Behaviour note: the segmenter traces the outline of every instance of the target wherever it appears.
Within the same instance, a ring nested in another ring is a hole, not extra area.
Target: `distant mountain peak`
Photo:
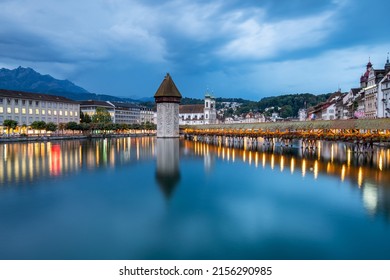
[[[76,85],[68,80],[60,80],[56,79],[49,75],[43,75],[33,69],[29,67],[24,67],[20,66],[12,70],[4,68],[0,69],[0,88],[5,89],[22,91],[57,94],[58,93],[88,93],[88,91],[83,88]]]

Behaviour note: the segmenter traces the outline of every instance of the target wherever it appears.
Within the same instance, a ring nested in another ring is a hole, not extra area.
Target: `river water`
[[[369,154],[354,154],[348,145],[341,143],[318,142],[315,150],[300,149],[298,143],[295,148],[261,146],[257,148],[245,146],[240,148],[217,146],[177,139],[156,139],[151,137],[63,141],[39,143],[9,143],[0,145],[0,259],[390,259],[390,149],[379,148]]]

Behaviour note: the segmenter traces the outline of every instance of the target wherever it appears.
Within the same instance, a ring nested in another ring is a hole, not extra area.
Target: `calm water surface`
[[[390,150],[379,148],[369,155],[355,155],[346,144],[319,142],[316,151],[268,146],[235,148],[213,146],[197,142],[148,138],[121,138],[111,139],[34,143],[0,144],[0,259],[390,259]]]

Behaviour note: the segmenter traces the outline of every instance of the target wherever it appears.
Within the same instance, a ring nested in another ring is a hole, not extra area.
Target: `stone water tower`
[[[164,79],[156,92],[154,96],[157,107],[157,138],[175,138],[179,137],[179,104],[181,100],[182,96],[173,81],[168,72]]]

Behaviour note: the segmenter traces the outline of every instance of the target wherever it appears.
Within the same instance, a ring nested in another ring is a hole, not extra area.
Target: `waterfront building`
[[[389,57],[387,57],[387,60],[384,68],[385,72],[385,76],[383,78],[379,83],[378,88],[378,117],[381,118],[386,118],[390,117],[390,64]]]
[[[154,95],[155,101],[157,104],[157,138],[174,138],[179,137],[179,104],[181,100],[182,96],[177,88],[168,72]]]
[[[140,123],[145,123],[149,122],[150,123],[154,123],[154,113],[155,113],[153,109],[142,106],[142,107],[138,108],[140,109]]]
[[[365,113],[365,118],[376,118],[378,115],[378,84],[383,78],[385,73],[384,69],[375,70],[371,62],[368,62],[365,73],[361,78],[361,85],[364,89]]]
[[[18,91],[0,89],[0,125],[2,125],[5,120],[13,120],[17,121],[19,125],[24,125],[29,126],[35,121],[53,122],[54,124],[73,122],[79,123],[80,117],[79,115],[80,107],[79,103],[73,100],[64,97],[53,95],[38,93],[34,93]]]
[[[299,121],[305,121],[307,118],[307,109],[303,108],[302,108],[300,109],[299,109],[298,113],[298,117]]]
[[[96,108],[104,108],[110,113],[111,119],[113,123],[126,124],[132,124],[140,122],[140,107],[132,103],[103,101],[90,100],[86,101],[81,101],[80,110],[85,114],[87,114],[92,117],[96,112]]]
[[[182,105],[179,106],[179,125],[194,125],[211,124],[215,124],[217,121],[217,116],[216,103],[215,98],[206,91],[204,102],[204,104],[200,104]]]
[[[80,104],[80,109],[83,114],[87,114],[92,118],[93,115],[96,114],[96,109],[98,108],[102,108],[106,109],[109,113],[113,122],[115,122],[115,107],[112,103],[107,101],[88,100],[86,101],[81,101]]]

